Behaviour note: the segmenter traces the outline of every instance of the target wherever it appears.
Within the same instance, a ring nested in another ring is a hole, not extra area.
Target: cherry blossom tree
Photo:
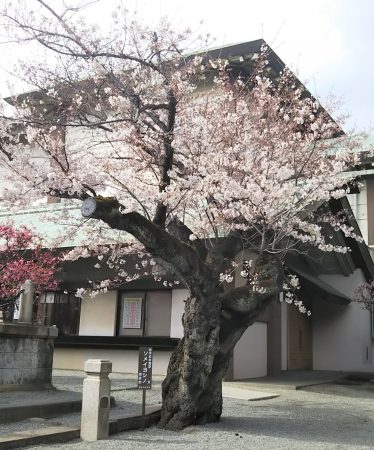
[[[61,257],[53,255],[50,251],[43,250],[40,238],[28,229],[24,227],[18,228],[8,225],[0,225],[0,306],[3,312],[3,318],[10,319],[13,314],[15,300],[21,291],[22,287],[26,280],[32,280],[37,295],[44,291],[56,289],[58,285],[58,281],[55,277]]]
[[[346,194],[350,176],[341,174],[359,160],[356,140],[342,133],[341,120],[330,116],[317,100],[313,98],[287,68],[275,74],[270,61],[275,55],[266,45],[236,60],[216,57],[210,52],[190,52],[202,45],[190,31],[175,32],[167,21],[162,21],[157,29],[141,24],[120,7],[113,15],[113,23],[107,36],[102,29],[85,23],[76,8],[53,9],[50,2],[39,0],[6,5],[1,16],[15,42],[36,42],[46,54],[43,60],[21,62],[17,70],[32,88],[28,94],[12,97],[15,114],[3,113],[1,128],[1,160],[9,175],[9,182],[3,193],[3,204],[19,205],[51,196],[62,198],[74,205],[83,203],[82,227],[87,226],[93,243],[71,251],[70,258],[98,254],[100,265],[105,258],[114,267],[135,250],[140,255],[139,274],[148,272],[146,259],[163,267],[176,283],[182,283],[190,292],[183,317],[184,334],[171,358],[167,376],[163,384],[163,405],[160,426],[171,429],[219,420],[222,412],[221,383],[236,343],[247,328],[282,288],[284,281],[282,263],[287,252],[316,247],[322,251],[346,252],[348,248],[334,245],[324,230],[329,225],[347,236],[357,238],[342,217],[319,213],[319,207]],[[116,230],[117,244],[107,245],[103,231]],[[243,278],[242,286],[232,287],[234,272]],[[20,138],[11,128],[11,123],[24,125]],[[105,281],[97,288],[108,289],[111,281]],[[298,284],[291,276],[291,287]]]

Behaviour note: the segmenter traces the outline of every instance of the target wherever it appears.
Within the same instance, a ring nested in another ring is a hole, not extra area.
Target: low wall
[[[55,327],[43,327],[24,324],[8,324],[0,323],[0,391],[17,390],[27,390],[47,388],[51,388],[52,370],[54,344],[54,340],[57,336],[59,330]]]
[[[138,349],[106,349],[84,348],[62,348],[59,347],[55,349],[53,365],[54,370],[55,369],[83,370],[86,359],[107,359],[112,362],[113,372],[124,373],[137,373],[138,369],[138,365],[139,353]],[[155,375],[166,375],[168,365],[172,350],[160,350],[154,349],[153,354],[153,362],[152,373]]]

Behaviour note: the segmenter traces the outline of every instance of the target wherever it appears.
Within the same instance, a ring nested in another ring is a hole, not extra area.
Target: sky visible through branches
[[[187,25],[198,31],[210,32],[215,38],[211,41],[213,46],[218,46],[257,39],[263,37],[290,68],[298,70],[300,79],[309,81],[308,88],[315,96],[323,98],[332,93],[341,99],[345,110],[350,113],[349,126],[370,131],[374,124],[374,115],[372,108],[374,101],[374,87],[371,80],[374,64],[370,56],[374,42],[374,28],[372,24],[374,13],[374,3],[370,0],[329,0],[303,1],[303,7],[298,0],[266,0],[260,3],[241,0],[236,2],[234,7],[232,3],[219,3],[209,0],[202,2],[191,0],[187,2],[179,0],[132,0],[126,2],[126,8],[138,10],[138,17],[147,22],[156,22],[163,16],[167,16],[177,28],[184,29]],[[11,75],[16,57],[26,57],[36,51],[27,46],[4,43],[0,45],[2,58],[0,65],[0,96],[5,97],[10,93],[8,82],[13,84],[12,92],[23,92],[25,84]],[[77,1],[73,4],[89,4],[84,13],[105,28],[109,22],[115,2],[111,0]],[[54,0],[53,5],[58,5],[60,0]],[[7,41],[4,36],[0,36],[0,41]]]

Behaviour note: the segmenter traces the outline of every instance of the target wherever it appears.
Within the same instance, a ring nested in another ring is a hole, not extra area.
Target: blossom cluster
[[[285,278],[283,285],[283,297],[285,302],[289,304],[294,304],[298,308],[299,312],[303,314],[307,314],[307,316],[311,316],[311,311],[307,309],[307,307],[302,303],[304,302],[300,299],[300,295],[298,295],[298,291],[300,291],[301,287],[299,279],[296,275],[292,274],[288,274]]]
[[[5,303],[19,293],[23,284],[27,280],[31,280],[34,285],[36,294],[48,290],[53,290],[57,288],[58,284],[56,276],[61,260],[61,256],[56,256],[52,252],[43,249],[41,239],[25,227],[15,228],[10,225],[0,225],[0,304]]]

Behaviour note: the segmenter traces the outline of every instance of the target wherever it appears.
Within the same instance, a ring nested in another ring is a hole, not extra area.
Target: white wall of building
[[[313,303],[313,369],[318,370],[330,370],[374,372],[374,342],[371,337],[371,328],[370,313],[362,309],[359,304],[352,302],[348,305],[337,305],[320,300]],[[333,275],[320,276],[321,279],[349,297],[357,285],[364,281],[361,270],[356,270],[352,276],[348,277]]]
[[[114,336],[115,334],[117,303],[117,291],[110,291],[104,294],[99,294],[93,298],[86,296],[82,299],[80,319],[79,335],[88,336]]]
[[[87,359],[106,359],[112,362],[113,372],[126,373],[137,373],[138,367],[138,359],[139,355],[138,350],[129,350],[123,349],[119,350],[113,349],[73,348],[56,348],[54,354],[53,369],[83,370],[84,364]],[[166,375],[169,361],[172,352],[168,350],[154,350],[153,355],[153,366],[152,371],[154,375]]]
[[[171,326],[170,337],[175,338],[179,338],[183,337],[182,316],[184,312],[185,300],[188,298],[189,292],[187,289],[172,289],[172,297],[171,320]]]
[[[235,347],[233,359],[233,378],[234,380],[267,376],[267,324],[262,322],[256,322],[246,330],[238,342]]]

